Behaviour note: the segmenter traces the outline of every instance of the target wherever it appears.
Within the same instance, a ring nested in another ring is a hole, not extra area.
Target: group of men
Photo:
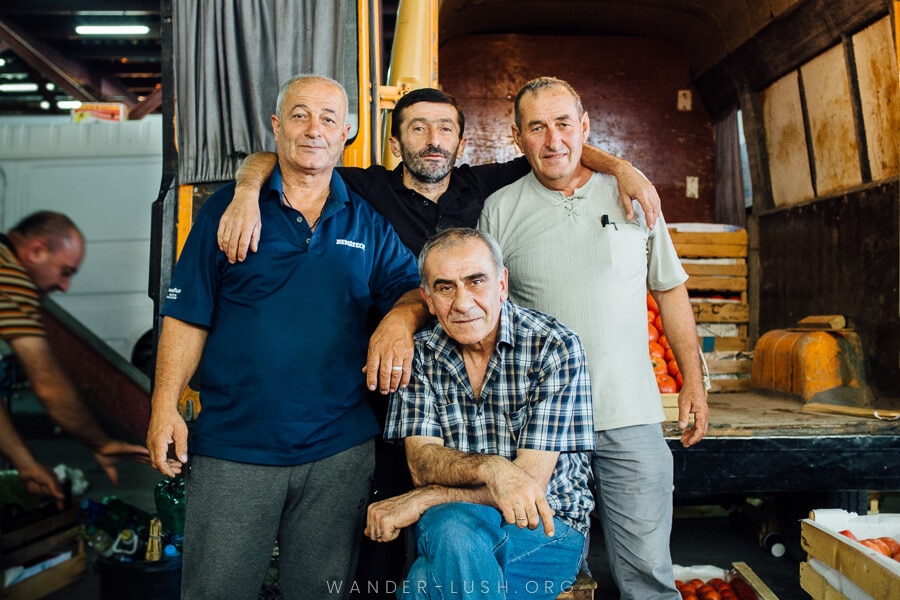
[[[627,163],[586,145],[590,124],[577,93],[565,81],[541,77],[526,84],[515,98],[513,138],[525,156],[506,164],[455,167],[465,148],[463,113],[451,96],[434,89],[414,90],[399,101],[393,115],[391,149],[403,162],[394,170],[336,168],[348,134],[346,93],[333,79],[302,75],[281,87],[272,121],[279,153],[254,155],[240,170],[238,182],[222,189],[205,204],[192,229],[166,298],[148,444],[152,466],[171,477],[187,466],[188,501],[183,590],[184,598],[255,597],[277,539],[285,597],[339,597],[368,589],[379,554],[371,549],[355,572],[361,532],[373,543],[393,542],[411,527],[415,559],[397,590],[406,598],[433,598],[448,593],[481,598],[554,597],[573,579],[581,563],[595,497],[614,576],[624,598],[676,598],[667,543],[671,521],[672,462],[658,423],[663,419],[646,347],[644,306],[648,287],[657,300],[685,382],[678,404],[685,447],[703,439],[708,418],[693,320],[681,268],[662,220],[654,188]],[[67,288],[84,255],[83,238],[71,220],[57,213],[41,212],[27,218],[0,239],[3,316],[0,335],[14,351],[52,419],[94,449],[97,460],[115,482],[117,457],[145,458],[147,449],[109,438],[96,423],[49,351],[38,312],[42,293]],[[34,492],[63,499],[56,475],[35,459],[0,406],[0,450]],[[177,408],[177,399],[199,366],[204,407],[190,438]],[[397,550],[380,576],[403,577]],[[402,440],[407,472],[393,445],[380,443]]]
[[[390,146],[403,161],[395,170],[335,168],[348,135],[346,94],[338,82],[320,76],[299,75],[281,87],[272,119],[278,154],[249,157],[235,182],[210,197],[197,216],[166,294],[148,439],[151,464],[169,477],[185,471],[187,494],[182,592],[184,598],[255,598],[278,540],[280,588],[285,598],[326,598],[371,591],[356,566],[363,531],[370,548],[395,544],[407,530],[415,544],[411,566],[388,572],[402,598],[554,598],[573,580],[583,560],[595,498],[617,586],[625,598],[677,598],[668,547],[672,505],[672,461],[659,424],[664,418],[646,346],[646,293],[655,296],[685,382],[678,402],[685,447],[703,439],[708,419],[696,334],[681,269],[650,183],[627,163],[586,146],[590,123],[576,91],[562,80],[541,77],[526,84],[516,97],[513,136],[524,157],[503,165],[455,166],[465,147],[463,114],[452,97],[438,90],[414,90],[401,98],[393,113]],[[183,389],[198,367],[203,407],[190,435],[176,405]],[[402,442],[410,484],[391,487],[386,471],[404,470],[385,445],[374,460],[380,426],[386,442]]]

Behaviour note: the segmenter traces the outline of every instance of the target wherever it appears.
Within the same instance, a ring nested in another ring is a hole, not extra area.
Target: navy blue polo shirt
[[[282,202],[282,179],[278,167],[260,196],[262,230],[258,250],[241,263],[230,264],[215,243],[219,219],[233,196],[234,184],[227,185],[210,197],[199,211],[178,262],[161,314],[209,329],[199,372],[201,410],[189,441],[191,453],[247,463],[273,465],[305,464],[340,452],[380,433],[367,399],[363,369],[367,351],[366,314],[373,305],[386,313],[402,294],[420,285],[415,260],[386,220],[358,195],[349,192],[338,173],[332,175],[331,192],[314,233],[301,214]]]

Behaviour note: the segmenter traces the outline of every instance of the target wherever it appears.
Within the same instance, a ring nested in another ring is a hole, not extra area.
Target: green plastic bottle
[[[162,524],[163,531],[169,542],[180,548],[182,544],[184,529],[185,501],[184,477],[176,477],[174,478],[164,478],[157,483],[154,496],[157,512]]]

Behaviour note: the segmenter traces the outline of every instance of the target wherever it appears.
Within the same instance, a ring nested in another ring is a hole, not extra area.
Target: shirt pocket
[[[529,406],[524,406],[517,410],[504,413],[507,427],[511,438],[514,445],[517,445],[521,434],[528,423],[529,411]]]
[[[614,274],[629,276],[637,273],[646,272],[648,235],[646,231],[636,222],[623,220],[615,223],[613,228],[606,237],[607,246],[608,266]]]
[[[468,451],[467,445],[465,441],[465,423],[461,405],[457,401],[434,405],[443,438],[446,446],[455,448],[464,452]],[[447,441],[452,439],[452,444]]]

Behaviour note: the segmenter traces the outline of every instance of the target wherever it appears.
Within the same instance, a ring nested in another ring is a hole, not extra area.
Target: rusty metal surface
[[[606,36],[485,35],[454,38],[440,49],[440,84],[459,101],[466,114],[466,137],[470,141],[463,161],[473,164],[508,160],[519,154],[512,141],[513,99],[523,84],[536,76],[551,75],[567,80],[579,92],[591,121],[589,143],[617,156],[624,157],[647,174],[660,193],[667,222],[713,222],[715,127],[691,85],[688,64],[676,48],[660,40]],[[686,179],[690,176],[699,178],[699,198],[686,198]],[[678,95],[681,90],[692,92],[691,111],[677,110]]]

